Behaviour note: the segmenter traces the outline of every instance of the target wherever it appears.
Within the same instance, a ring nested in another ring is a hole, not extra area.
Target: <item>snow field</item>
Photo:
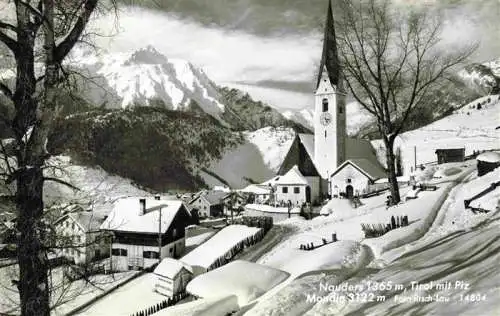
[[[255,263],[241,260],[236,260],[214,270],[210,271],[195,278],[188,284],[186,290],[191,294],[203,298],[214,298],[224,296],[236,295],[238,299],[238,304],[242,306],[259,297],[288,278],[289,274],[283,271]]]

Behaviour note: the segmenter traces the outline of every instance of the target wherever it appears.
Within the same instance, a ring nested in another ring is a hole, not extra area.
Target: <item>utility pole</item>
[[[161,222],[162,218],[162,208],[160,208],[159,211],[159,219],[158,236],[158,252],[159,256],[158,259],[158,263],[162,262],[161,261],[162,240]]]
[[[417,168],[417,155],[416,146],[414,146],[414,169],[416,172]]]

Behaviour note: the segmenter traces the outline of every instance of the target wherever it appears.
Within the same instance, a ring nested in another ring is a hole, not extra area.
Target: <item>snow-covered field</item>
[[[240,260],[236,260],[220,268],[208,272],[197,277],[190,282],[187,287],[187,292],[202,298],[216,298],[222,296],[236,295],[238,299],[238,304],[241,306],[257,298],[288,278],[289,274],[280,270],[260,264]]]

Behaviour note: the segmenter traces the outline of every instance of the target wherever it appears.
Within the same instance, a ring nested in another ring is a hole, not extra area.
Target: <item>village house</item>
[[[272,189],[269,185],[263,185],[251,184],[246,187],[238,191],[244,194],[252,197],[250,201],[250,203],[254,203],[261,204],[265,203],[269,201]]]
[[[230,193],[223,191],[200,191],[189,203],[189,208],[192,210],[198,210],[198,217],[217,217],[222,215],[224,211],[224,198]]]
[[[102,230],[110,231],[113,235],[112,250],[112,269],[120,271],[135,269],[144,269],[157,263],[162,259],[168,257],[176,258],[182,255],[185,249],[185,227],[191,224],[191,216],[182,201],[162,200],[158,197],[152,198],[134,198],[119,199],[101,227]]]
[[[274,182],[275,192],[275,201],[280,204],[285,205],[291,203],[293,206],[300,205],[307,202],[311,202],[311,188],[306,178],[299,172],[298,166],[294,166],[283,176],[276,177]]]
[[[57,255],[77,264],[82,265],[92,261],[104,258],[109,256],[110,242],[110,235],[100,230],[100,226],[103,222],[104,218],[96,216],[92,211],[85,210],[79,206],[73,206],[68,212],[57,220],[54,224],[56,231],[55,242]]]
[[[164,258],[154,270],[155,279],[154,290],[163,295],[170,297],[185,291],[187,284],[193,277],[193,270],[189,265],[175,259],[169,258]]]

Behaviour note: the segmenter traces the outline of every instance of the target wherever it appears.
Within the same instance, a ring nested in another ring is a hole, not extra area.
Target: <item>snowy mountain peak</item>
[[[131,56],[125,63],[125,65],[136,64],[164,64],[168,62],[167,57],[160,53],[153,47],[153,46],[149,45],[146,47],[138,50],[134,52]]]
[[[152,46],[148,46],[130,53],[118,53],[98,55],[88,55],[82,54],[75,64],[87,71],[97,84],[86,88],[85,92],[92,102],[96,104],[101,104],[105,103],[107,108],[125,108],[136,105],[147,106],[160,106],[175,110],[195,110],[204,112],[214,117],[226,126],[227,124],[222,118],[226,106],[220,101],[219,93],[216,86],[206,75],[203,71],[185,60],[177,59],[170,59],[158,51]]]

